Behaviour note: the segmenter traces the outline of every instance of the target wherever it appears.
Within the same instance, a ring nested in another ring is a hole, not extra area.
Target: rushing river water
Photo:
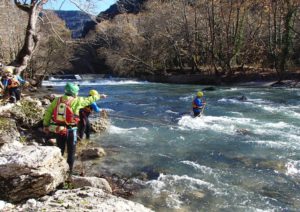
[[[106,149],[110,150],[108,156],[95,163],[99,172],[107,171],[125,176],[132,176],[136,173],[147,172],[155,176],[147,181],[134,180],[143,185],[143,189],[139,190],[133,199],[156,211],[300,211],[300,89],[259,88],[237,87],[216,87],[216,91],[205,91],[207,106],[203,117],[193,118],[189,115],[193,98],[197,91],[206,87],[198,85],[175,85],[130,81],[100,80],[91,82],[87,81],[81,83],[81,95],[86,95],[89,89],[94,88],[110,96],[98,102],[99,106],[110,112],[111,126],[108,131],[100,136],[93,135],[93,139]],[[62,91],[64,82],[48,82],[43,85],[58,85],[57,89]],[[239,100],[243,95],[246,99]],[[161,175],[155,177],[156,172]]]

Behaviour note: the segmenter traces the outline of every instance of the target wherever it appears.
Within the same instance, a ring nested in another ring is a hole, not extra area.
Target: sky
[[[110,6],[116,2],[116,0],[94,0],[92,1],[97,2],[96,5],[96,7],[92,9],[91,13],[98,14],[102,11],[104,11],[110,7]],[[45,6],[44,4],[44,9],[48,9],[57,10],[59,9],[63,1],[64,0],[49,0],[47,4]],[[75,5],[68,0],[65,0],[64,4],[62,5],[61,10],[79,10]],[[79,2],[87,2],[92,0],[85,0],[87,1],[81,0],[76,0]]]

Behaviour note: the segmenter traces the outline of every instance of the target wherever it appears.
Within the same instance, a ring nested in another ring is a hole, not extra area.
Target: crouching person
[[[21,85],[29,86],[29,83],[21,78],[22,77],[18,75],[14,75],[14,67],[10,66],[7,66],[4,68],[4,72],[6,76],[7,80],[6,84],[6,88],[9,94],[11,103],[14,103],[20,100],[21,98]]]
[[[65,94],[60,97],[56,97],[48,108],[45,113],[43,123],[44,127],[44,131],[47,135],[50,132],[55,134],[57,146],[61,149],[62,156],[65,150],[65,146],[67,145],[67,151],[68,153],[67,158],[67,162],[69,165],[69,175],[71,175],[73,170],[73,166],[75,158],[76,145],[77,141],[77,126],[79,119],[78,115],[80,109],[86,107],[101,98],[98,92],[94,92],[91,96],[85,98],[77,96],[79,91],[79,87],[72,83],[67,83],[65,87]]]

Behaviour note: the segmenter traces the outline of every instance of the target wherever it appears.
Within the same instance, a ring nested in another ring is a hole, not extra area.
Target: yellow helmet
[[[4,70],[4,72],[9,74],[13,74],[14,68],[11,66],[5,66],[3,70]]]
[[[93,96],[98,95],[99,95],[98,92],[99,91],[94,90],[90,90],[89,95]]]
[[[203,92],[199,91],[197,93],[197,97],[202,97],[203,96]]]

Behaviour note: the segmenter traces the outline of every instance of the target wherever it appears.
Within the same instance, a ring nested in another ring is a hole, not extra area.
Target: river
[[[138,190],[132,199],[156,211],[300,211],[300,90],[283,88],[220,87],[213,91],[205,91],[207,105],[203,117],[193,118],[189,115],[191,111],[191,103],[196,92],[208,86],[194,85],[178,85],[154,83],[115,79],[117,80],[108,80],[79,81],[81,89],[80,94],[85,96],[92,87],[109,96],[99,101],[99,106],[109,112],[111,121],[111,126],[107,132],[99,136],[93,135],[92,139],[104,148],[109,150],[108,156],[94,163],[98,172],[106,172],[117,173],[123,176],[131,176],[143,172],[149,173],[154,176],[146,181],[134,179],[137,183],[142,185],[142,189]],[[65,81],[45,81],[43,85],[55,85],[57,90],[62,91]]]

